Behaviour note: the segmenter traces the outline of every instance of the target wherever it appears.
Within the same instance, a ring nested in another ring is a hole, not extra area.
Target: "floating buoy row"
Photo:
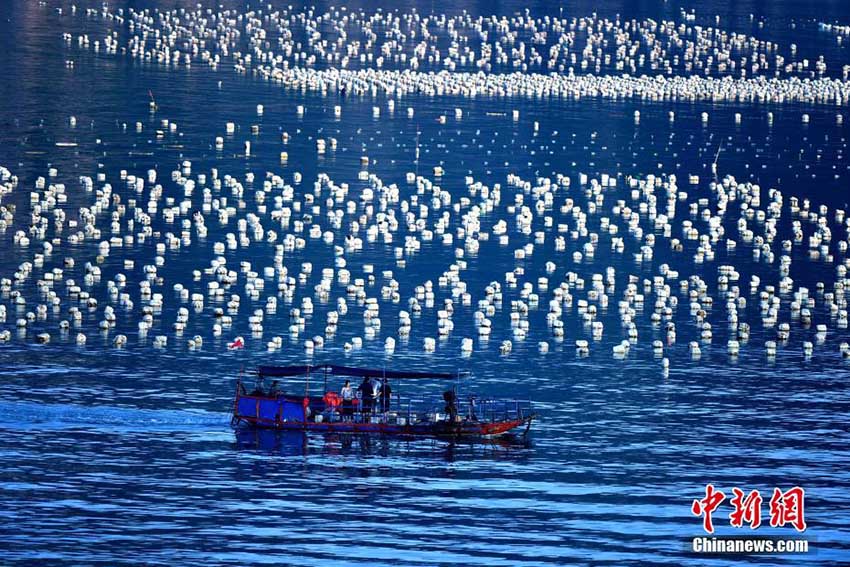
[[[59,331],[88,324],[108,335],[137,326],[139,340],[156,331],[153,347],[165,348],[188,331],[219,336],[234,326],[257,340],[272,331],[280,333],[266,342],[268,349],[279,350],[287,340],[310,354],[335,340],[340,328],[370,340],[381,337],[385,354],[391,354],[417,332],[425,352],[443,351],[448,340],[459,341],[461,356],[470,356],[494,337],[502,354],[535,347],[541,354],[573,333],[577,355],[589,355],[591,342],[607,344],[615,356],[624,358],[646,343],[665,368],[681,333],[695,358],[718,342],[731,357],[746,349],[751,336],[776,338],[773,350],[800,340],[809,355],[830,335],[830,327],[847,328],[846,215],[757,184],[690,174],[686,191],[674,175],[540,173],[529,179],[510,172],[502,184],[477,180],[469,170],[462,180],[452,166],[441,164],[391,179],[379,177],[363,144],[360,171],[343,181],[321,173],[309,180],[296,171],[199,172],[185,159],[169,173],[153,170],[78,178],[86,206],[70,207],[57,170],[51,167],[29,195],[28,226],[13,225],[11,239],[26,259],[1,287],[25,336],[65,315]],[[270,75],[295,88],[332,91],[515,96],[607,96],[697,100],[794,100],[795,92],[818,98],[818,85],[827,84],[823,100],[846,103],[845,84],[837,79],[736,79],[509,74],[329,69],[291,68],[275,68]],[[807,289],[792,278],[812,263],[834,266],[834,278]],[[172,256],[191,249],[191,283],[166,281]],[[481,290],[467,270],[487,270],[491,265],[504,273]],[[419,274],[413,269],[423,251],[443,262],[434,274]],[[734,252],[744,250],[766,275],[758,278],[746,264],[732,265]],[[99,265],[114,258],[125,271],[102,283]],[[318,154],[335,148],[339,140],[327,134],[315,141]],[[132,257],[144,244],[155,254],[137,268]],[[219,147],[245,128],[228,121]],[[289,309],[288,329],[273,329],[279,303],[283,317]],[[172,343],[199,349],[204,341],[198,336]],[[373,115],[391,116],[396,103],[391,99]],[[363,345],[356,336],[342,346],[347,352]],[[363,313],[339,325],[350,308]],[[127,334],[113,337],[113,346],[125,346]],[[163,131],[177,131],[174,122],[162,119]],[[514,109],[509,116],[518,123],[525,115]],[[63,237],[48,232],[49,225],[61,230]],[[454,120],[468,120],[460,108]],[[711,125],[707,111],[699,119]]]
[[[300,8],[296,7],[252,8],[248,11],[198,6],[194,9],[119,9],[86,10],[88,21],[102,24],[102,40],[93,32],[76,35],[63,33],[64,43],[112,55],[120,54],[173,67],[200,64],[215,68],[225,65],[242,74],[272,68],[312,67],[363,68],[433,72],[438,70],[495,73],[508,71],[569,74],[580,73],[646,75],[700,75],[713,77],[810,78],[826,75],[830,69],[824,55],[799,58],[795,44],[786,45],[714,26],[693,24],[694,14],[681,10],[673,20],[607,18],[594,14],[582,17],[534,17],[527,11],[511,16],[406,12]],[[843,37],[846,26],[821,23],[820,29]],[[335,35],[335,42],[314,30],[327,30]],[[264,114],[260,104],[256,114]],[[839,69],[847,74],[847,65]]]
[[[850,100],[850,65],[841,66],[841,76],[828,76],[825,57],[798,59],[793,44],[784,54],[776,43],[711,28],[670,21],[605,19],[595,16],[565,19],[560,18],[443,16],[436,21],[415,11],[400,18],[388,14],[330,10],[321,15],[289,8],[264,14],[262,9],[245,14],[232,10],[215,11],[198,9],[106,11],[108,24],[130,24],[128,36],[109,29],[105,34],[106,52],[173,66],[199,63],[218,68],[224,61],[239,74],[248,72],[296,90],[399,96],[415,93],[460,96],[644,99],[655,100],[849,104]],[[402,38],[380,44],[373,39],[371,29],[384,20]],[[280,37],[276,51],[265,39],[268,33],[303,27],[307,44],[295,41],[292,33]],[[439,40],[446,33],[455,44],[461,36],[473,41],[459,50],[440,51]],[[331,25],[342,32],[340,41],[328,42],[310,31]],[[77,46],[99,51],[100,42],[80,34]],[[625,49],[622,37],[641,36],[640,48]],[[438,27],[414,41],[404,41],[432,22]],[[521,47],[505,50],[503,43],[513,45],[522,34]],[[296,115],[304,116],[304,105],[298,105]],[[250,155],[250,141],[245,141],[245,156]],[[257,105],[257,115],[264,115],[264,105]],[[380,117],[380,107],[373,106],[373,116]],[[72,35],[65,33],[66,43],[74,44]],[[587,43],[588,47],[580,50],[572,46]],[[318,70],[318,61],[328,66]]]
[[[603,304],[607,303],[607,292],[613,291],[615,280],[615,270],[608,266],[606,279],[600,273],[593,276],[593,288],[588,293],[588,300],[582,299],[577,302],[578,313],[591,327],[594,340],[601,340],[604,328],[600,321],[594,321],[596,307],[587,300]],[[644,288],[655,287],[658,298],[655,311],[652,315],[653,322],[660,322],[667,318],[667,339],[671,344],[675,342],[675,326],[669,319],[673,312],[667,301],[674,309],[677,302],[665,280],[678,277],[678,273],[665,264],[660,267],[661,276],[653,282],[646,281]],[[511,302],[511,323],[514,339],[523,340],[529,328],[527,302],[534,306],[540,301],[533,284],[527,282],[522,288],[520,301]],[[579,289],[584,287],[583,281],[573,272],[568,272],[565,284],[555,289],[550,308],[549,324],[556,339],[563,337],[563,323],[560,319],[561,304],[572,305],[572,297],[567,291],[573,286]],[[158,280],[156,265],[145,265],[144,269],[147,279],[141,282],[141,298],[149,304],[139,325],[140,335],[150,328],[154,314],[162,309],[163,295],[150,292],[150,282]],[[226,270],[224,258],[217,258],[206,271],[217,274],[217,280],[209,282],[208,287],[212,296],[224,298],[226,288],[237,282],[237,273]],[[498,282],[493,282],[487,291],[487,299],[480,303],[475,319],[480,336],[488,336],[492,325],[484,313],[490,315],[494,312],[492,300],[501,300],[501,291]],[[625,302],[621,304],[620,312],[630,340],[637,340],[637,330],[632,320],[635,311],[629,306],[632,302],[643,303],[642,298],[633,280],[626,288]],[[377,300],[366,298],[362,283],[355,280],[348,291],[365,300],[367,307],[364,313],[364,319],[368,324],[366,329],[367,335],[374,335],[376,329],[381,328]],[[458,261],[456,265],[440,278],[441,285],[451,284],[466,305],[472,301],[459,276],[459,267],[466,262]],[[250,263],[242,262],[242,271],[247,277],[246,292],[255,299],[259,299],[259,292],[264,288],[264,278],[251,270]],[[454,302],[447,298],[444,310],[438,311],[438,330],[441,336],[450,334],[454,327],[451,317]],[[413,311],[421,310],[419,300],[425,299],[426,307],[434,304],[434,292],[431,282],[426,282],[411,299],[410,306]],[[712,339],[711,327],[700,314],[702,310],[700,303],[692,303],[691,311],[701,329],[701,337],[706,343]],[[255,236],[263,237],[258,218],[249,213],[248,220],[239,220],[241,239],[246,240],[249,226],[255,226]],[[718,288],[725,291],[729,278],[738,279],[737,272],[731,266],[720,266],[719,271]],[[68,288],[72,297],[76,296],[91,309],[97,307],[97,302],[86,293],[79,291],[72,280],[68,280]],[[104,318],[99,325],[102,330],[107,331],[115,326],[116,317],[113,306],[104,307]],[[248,319],[253,334],[262,334],[263,310],[257,310]],[[121,295],[118,290],[126,284],[126,277],[120,273],[107,286],[113,299]],[[173,329],[179,336],[188,321],[189,310],[181,306]],[[398,286],[389,271],[390,285],[383,288],[381,296],[399,301]],[[334,271],[329,268],[323,271],[323,281],[316,291],[325,296],[332,284]],[[729,322],[737,324],[737,305],[746,306],[744,297],[738,297],[736,301],[728,301]],[[100,278],[100,268],[87,262],[85,277],[89,286]],[[708,304],[712,298],[705,296],[706,286],[698,279],[693,282],[699,286],[690,293]],[[612,180],[603,176],[602,184],[594,180],[590,181],[591,194],[595,194],[605,187],[614,187]],[[652,194],[648,190],[654,186],[655,177],[644,181],[631,182],[632,187],[643,188],[644,194]],[[586,218],[570,199],[566,208],[578,219],[580,229]],[[332,335],[335,329],[339,311],[328,315],[327,335]],[[409,334],[410,318],[406,315],[400,315],[400,335]],[[811,321],[807,310],[799,309],[799,301],[791,303],[792,312],[799,311],[803,323]],[[239,311],[240,297],[232,294],[227,309],[234,314]],[[306,323],[295,310],[296,324],[292,326],[291,331],[296,336]],[[321,348],[324,340],[320,337],[305,341],[305,349]],[[189,299],[189,291],[180,284],[175,284],[174,290],[184,302]],[[311,263],[304,263],[298,281],[305,282],[312,271]],[[548,197],[557,186],[549,183],[539,186],[539,194]],[[220,334],[222,326],[229,326],[231,320],[222,313],[217,313],[224,325],[214,325],[214,334]],[[288,291],[294,288],[294,278],[285,278],[279,287],[279,291]],[[626,216],[628,209],[624,201],[619,201],[613,210],[615,214]],[[787,340],[789,329],[787,322],[779,325],[778,335],[780,340]],[[516,275],[524,273],[519,269],[507,274],[506,280],[513,288],[517,283]],[[313,308],[309,296],[302,299],[302,309],[305,314],[312,314]],[[193,294],[192,298],[196,311],[203,309],[203,294]],[[643,247],[641,256],[651,258],[651,251],[654,238],[647,237],[649,243]],[[712,249],[703,242],[695,259],[699,262],[700,254],[707,255],[713,254]],[[542,292],[549,288],[548,277],[538,277],[537,286]],[[508,183],[527,188],[531,186],[519,178],[509,176]],[[614,347],[615,354],[627,354],[629,349],[626,341]],[[463,339],[461,346],[462,352],[472,353],[472,339]],[[23,263],[19,273],[24,279],[32,270],[32,263]],[[593,256],[595,238],[591,239],[583,248],[587,256]],[[273,313],[276,309],[276,298],[270,296],[267,301],[267,310]],[[738,329],[739,338],[747,339],[749,327],[743,324]],[[532,254],[533,246],[529,244],[523,248],[523,255],[513,254],[516,259],[523,260],[525,252]],[[639,236],[643,232],[633,223],[638,217],[629,216],[632,231]],[[737,340],[729,340],[729,353],[737,353],[739,346]],[[424,178],[413,178],[424,189],[433,188]],[[274,277],[276,273],[274,266],[264,269],[264,277]],[[802,289],[794,295],[798,300],[808,300],[806,290]],[[132,308],[133,302],[125,294],[121,299],[122,305]],[[101,242],[98,249],[101,254],[108,253],[109,243]],[[846,323],[846,310],[839,309],[837,303],[834,309]],[[686,233],[696,231],[690,220],[684,223]],[[42,318],[46,317],[46,306],[38,306],[37,311]],[[166,342],[160,335],[154,342],[155,346],[165,346]],[[791,288],[787,276],[780,283],[788,292]],[[62,274],[58,268],[49,274],[48,281]],[[390,352],[396,347],[394,342],[387,341],[385,349]],[[783,256],[782,265],[784,271],[790,260],[789,256]],[[754,275],[751,287],[755,291],[760,283]],[[191,171],[191,163],[183,162],[183,172]],[[494,232],[504,231],[500,220],[494,228]],[[20,319],[17,324],[23,329],[27,324],[27,319]],[[348,276],[340,270],[340,281],[349,281]],[[612,226],[609,220],[599,222],[603,228]],[[822,324],[818,328],[818,334],[826,334],[826,328]],[[65,259],[65,266],[74,266],[73,259]],[[364,265],[364,271],[372,278],[370,266]],[[433,343],[426,341],[426,350],[435,348]],[[165,246],[157,243],[157,251],[164,252]],[[510,347],[504,342],[501,349],[510,352]],[[196,215],[196,224],[199,229],[203,224]],[[81,311],[72,311],[76,321]],[[19,295],[15,298],[21,305],[24,299]],[[115,344],[123,344],[126,340],[116,339]],[[583,177],[578,182],[585,184],[589,181]],[[715,186],[721,195],[725,195],[722,188]],[[319,185],[326,184],[332,186],[326,178]],[[768,306],[768,316],[775,310]],[[732,180],[726,180],[724,184],[731,186]],[[576,343],[580,351],[588,350]],[[671,188],[675,188],[675,180],[671,180]],[[653,350],[661,350],[656,342]],[[130,179],[130,185],[137,186],[136,182]],[[568,185],[562,177],[558,182]],[[273,345],[279,347],[281,343],[276,340]],[[744,240],[750,238],[744,230]],[[740,221],[739,229],[747,223]],[[792,200],[792,207],[800,207]],[[174,178],[179,180],[180,176],[175,174]],[[520,216],[520,227],[524,226]],[[59,299],[53,294],[54,302]],[[767,300],[763,296],[762,305]],[[768,287],[767,296],[772,288]],[[709,229],[716,225],[709,224]],[[547,266],[547,271],[554,269]],[[541,350],[549,349],[541,346]],[[665,228],[665,234],[670,232]]]
[[[599,305],[607,305],[609,295],[617,288],[616,270],[609,266],[604,272],[591,275],[589,287],[576,271],[567,272],[562,284],[550,289],[549,277],[542,276],[519,285],[524,270],[519,267],[505,276],[507,286],[519,289],[519,298],[511,301],[510,321],[513,339],[523,341],[531,328],[528,316],[532,307],[538,305],[542,293],[552,293],[547,321],[554,339],[563,340],[565,308],[573,308],[588,327],[595,342],[603,339],[604,324],[596,319]],[[628,338],[613,346],[615,356],[624,357],[638,338],[635,307],[645,303],[644,293],[651,290],[655,297],[652,324],[665,323],[667,344],[676,343],[676,324],[672,321],[678,302],[669,281],[679,278],[679,272],[662,263],[658,276],[642,281],[630,275],[619,311]],[[682,222],[684,238],[700,242],[693,261],[700,263],[714,256],[714,243],[722,238],[723,214],[731,197],[755,204],[760,203],[760,188],[727,179],[710,185],[721,213],[716,217],[703,208],[709,238],[704,238],[691,220]],[[366,337],[374,337],[381,327],[379,300],[366,295],[365,283],[375,279],[371,264],[361,266],[366,278],[352,280],[343,260],[346,248],[337,246],[337,268],[322,268],[322,280],[314,292],[326,302],[336,280],[347,286],[347,293],[363,301]],[[299,246],[294,239],[288,244],[275,244],[276,264],[263,269],[260,276],[247,261],[240,264],[246,294],[258,301],[268,279],[281,278],[277,290],[290,299],[298,284],[305,284],[314,270],[311,262],[304,262],[297,277],[291,277],[281,261],[286,249]],[[226,302],[229,314],[216,307],[213,336],[232,326],[232,316],[240,312],[241,298],[231,290],[239,281],[239,273],[228,269],[224,257],[216,257],[207,269],[195,271],[195,280],[211,275],[207,287],[210,297]],[[727,321],[736,335],[726,343],[729,355],[737,355],[750,333],[749,323],[739,322],[739,312],[749,304],[736,287],[730,288],[730,283],[740,281],[740,273],[731,265],[720,265],[718,269],[717,290],[725,294]],[[152,292],[151,282],[163,285],[157,268],[165,263],[163,255],[157,262],[143,266],[144,279],[140,283],[140,298],[144,305],[138,327],[140,337],[147,333],[164,304],[164,295]],[[680,288],[690,296],[690,310],[703,343],[712,342],[712,326],[705,319],[714,299],[707,294],[708,285],[693,275],[690,280],[680,280]],[[784,294],[794,294],[788,309],[804,325],[811,325],[815,300],[804,287],[796,288],[789,276],[790,256],[782,254],[779,265],[779,287]],[[486,340],[492,329],[492,319],[502,302],[502,284],[491,281],[473,317],[479,340]],[[654,203],[655,188],[665,190],[673,203],[681,198],[673,176],[667,179],[651,176],[643,180],[627,179],[632,201]],[[818,228],[809,239],[809,247],[824,248],[823,241],[831,238],[825,207],[812,214],[809,202],[791,198],[789,207],[793,216],[810,215]],[[759,276],[750,277],[750,294],[758,294],[765,326],[775,325],[780,301],[773,286],[763,286]],[[593,257],[599,236],[584,229],[588,216],[568,197],[562,210],[575,220],[577,231],[570,235],[572,239],[587,236],[583,256]],[[439,279],[440,287],[449,287],[464,306],[474,304],[461,275],[467,262],[458,259]],[[569,179],[544,180],[536,185],[510,175],[507,182],[531,193],[540,202],[547,202],[559,187],[570,187]],[[843,292],[847,265],[841,264],[836,271],[842,279],[833,286],[843,293],[824,293],[823,301],[840,325],[846,328],[847,312]],[[335,335],[340,315],[347,312],[347,301],[342,297],[337,300],[337,310],[328,312],[324,338],[321,334],[303,342],[306,352],[322,348],[326,337]],[[250,213],[237,223],[241,237],[232,236],[233,241],[251,243],[250,233],[258,241],[267,241],[260,217]],[[435,308],[435,287],[430,280],[415,289],[408,303],[412,313]],[[106,286],[110,299],[129,312],[135,304],[126,291],[127,277],[120,272]],[[446,298],[437,313],[437,331],[442,339],[454,331],[454,299]],[[306,326],[306,318],[315,310],[310,297],[302,297],[300,308],[291,309],[290,335],[297,336]],[[618,200],[612,208],[613,217],[626,220],[633,237],[644,237],[638,219],[626,200]],[[264,315],[277,311],[277,296],[267,296],[265,309],[256,309],[248,319],[252,334],[262,336]],[[611,177],[603,176],[601,181],[580,176],[578,183],[588,187],[592,203],[617,185]],[[63,278],[63,269],[55,268],[37,282],[52,305],[59,306],[62,298],[52,289],[52,283]],[[172,285],[175,296],[185,303],[191,300],[195,313],[204,311],[204,294],[193,293],[181,283]],[[98,308],[98,302],[69,278],[66,282],[67,295],[90,310]],[[388,283],[381,288],[382,300],[400,302],[399,284],[389,269],[382,274]],[[736,224],[744,243],[759,241],[748,227],[748,218],[761,217],[748,208]],[[40,304],[30,314],[17,320],[17,326],[25,330],[31,322],[48,318],[48,305]],[[674,250],[678,248],[669,221],[674,216],[668,204],[667,215],[650,217],[669,237]],[[106,333],[115,327],[118,318],[114,306],[105,304],[99,328]],[[35,261],[20,264],[15,280],[25,281],[43,261],[43,254],[36,254]],[[448,198],[423,176],[406,177],[422,191]],[[179,306],[173,330],[178,337],[189,323],[189,308]],[[398,334],[403,338],[409,335],[413,320],[409,311],[399,311]],[[89,262],[84,265],[84,279],[88,287],[100,281],[100,267]],[[651,260],[656,237],[647,233],[639,257]],[[769,209],[774,217],[781,213],[781,194],[771,189]],[[20,292],[12,291],[10,279],[1,283],[19,307],[27,304]],[[779,343],[789,341],[791,326],[785,322],[776,325]],[[470,355],[475,347],[472,338],[461,339],[461,355]],[[316,187],[341,192],[329,178],[321,177]],[[827,324],[816,324],[818,343],[825,341],[828,331]],[[191,163],[184,162],[182,171],[173,178],[188,185],[189,181],[181,176],[191,171]],[[598,225],[614,235],[612,217],[603,217]],[[533,252],[533,244],[527,244],[513,259],[520,261]],[[394,224],[388,224],[370,235],[386,231],[382,240],[389,243]],[[383,350],[391,354],[397,346],[394,337],[386,337]],[[507,237],[506,226],[501,219],[493,225],[493,232]],[[79,325],[83,312],[77,307],[70,307],[71,320]],[[588,341],[576,340],[577,353],[586,355],[589,351]],[[804,242],[801,222],[794,221],[795,241]],[[512,353],[513,342],[506,339],[498,349],[505,355]],[[158,335],[152,344],[159,349],[167,347],[167,336]],[[118,334],[112,342],[117,348],[128,344],[126,335]],[[109,254],[111,246],[103,240],[97,246],[99,255]],[[274,337],[269,343],[270,350],[282,348],[283,337]],[[664,352],[664,342],[657,340],[651,346],[658,357]],[[773,256],[769,245],[759,243],[758,255]],[[187,343],[192,350],[200,347],[204,340],[198,335]],[[424,349],[430,353],[436,349],[435,339],[425,338]],[[202,215],[195,215],[192,223],[199,232],[204,225]],[[519,231],[530,233],[522,215],[517,218]],[[690,352],[695,358],[700,355],[699,343],[690,342]],[[815,343],[804,341],[804,354],[811,356]],[[368,177],[375,190],[384,188],[378,177]],[[50,342],[50,334],[42,333],[35,338],[44,345]],[[401,250],[401,258],[419,249],[408,245]],[[72,257],[61,262],[69,270],[77,264]],[[539,353],[549,352],[548,342],[538,342]],[[498,188],[493,188],[484,199],[498,199]],[[547,260],[546,271],[551,274],[558,265]],[[478,194],[483,188],[470,181],[470,190]],[[158,242],[155,249],[162,254],[169,247]],[[767,351],[775,354],[776,343],[767,342]],[[586,298],[574,300],[574,292],[586,292]],[[139,184],[128,174],[128,185],[134,188]],[[71,324],[63,319],[59,330],[67,330]],[[535,240],[545,241],[545,232],[534,235]],[[834,216],[843,222],[845,215],[839,209]],[[615,237],[611,238],[615,253],[620,248]],[[132,270],[134,262],[128,258],[123,264]],[[466,230],[473,229],[469,218],[465,219]],[[789,241],[782,241],[783,250],[794,244]],[[45,192],[56,190],[38,182]],[[155,186],[151,191],[154,198],[161,193]],[[151,226],[146,217],[141,217],[144,227]],[[420,236],[430,238],[429,231],[423,229]],[[527,208],[518,194],[515,202]],[[4,305],[0,317],[4,321],[7,312]],[[136,235],[140,240],[148,234],[144,231]],[[93,182],[87,178],[82,181],[86,187]],[[477,223],[471,234],[482,229]],[[230,187],[239,187],[231,177]],[[691,209],[699,213],[700,203]],[[819,294],[826,288],[818,283]],[[353,340],[345,349],[355,348]],[[185,213],[174,210],[175,217]],[[287,211],[280,205],[276,210]]]

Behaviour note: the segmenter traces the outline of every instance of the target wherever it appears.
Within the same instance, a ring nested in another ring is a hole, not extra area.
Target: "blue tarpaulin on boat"
[[[284,421],[304,421],[304,406],[299,402],[285,400],[281,400],[282,409],[281,418]]]
[[[243,416],[252,417],[256,417],[256,398],[240,398],[238,401],[238,414]]]
[[[264,421],[277,422],[279,414],[281,421],[303,421],[304,417],[304,407],[301,399],[290,400],[284,399],[267,399],[252,397],[241,397],[238,402],[238,415],[246,417],[258,418]]]
[[[371,369],[334,365],[319,365],[315,366],[259,366],[258,375],[266,377],[280,377],[297,376],[311,374],[330,374],[357,377],[369,376],[375,378],[400,379],[457,379],[465,374],[460,372],[446,373],[410,371],[396,371],[381,369]]]
[[[273,399],[269,400],[259,399],[259,413],[258,417],[264,420],[275,421],[278,413],[279,405],[278,401]]]

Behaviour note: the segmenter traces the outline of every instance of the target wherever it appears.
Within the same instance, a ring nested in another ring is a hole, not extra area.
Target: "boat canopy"
[[[295,366],[259,366],[257,370],[258,375],[262,377],[284,377],[304,375],[312,373],[323,373],[346,376],[359,377],[364,377],[368,376],[376,378],[399,379],[457,379],[467,374],[463,372],[442,373],[434,372],[400,371],[379,369],[371,369],[325,364],[312,366],[307,365]]]

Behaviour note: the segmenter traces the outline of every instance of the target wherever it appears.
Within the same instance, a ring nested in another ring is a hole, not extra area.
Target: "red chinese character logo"
[[[704,530],[708,533],[714,533],[714,529],[711,515],[722,502],[725,498],[725,493],[715,490],[712,484],[706,485],[706,494],[704,498],[700,500],[694,500],[692,504],[692,513],[697,516],[703,516],[703,524]]]
[[[759,527],[761,523],[761,505],[763,500],[758,490],[753,490],[744,499],[744,492],[736,487],[732,489],[734,496],[730,501],[734,508],[733,512],[729,514],[731,526],[741,528],[744,522],[749,523],[751,529],[755,529]]]
[[[774,488],[774,492],[769,504],[770,508],[770,525],[773,527],[781,527],[789,522],[798,532],[802,532],[807,528],[804,513],[804,502],[805,492],[803,488],[796,486],[783,493],[779,488]]]

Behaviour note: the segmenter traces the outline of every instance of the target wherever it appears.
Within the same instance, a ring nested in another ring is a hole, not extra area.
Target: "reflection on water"
[[[251,451],[282,456],[305,456],[312,455],[335,456],[372,456],[387,457],[391,454],[405,456],[430,456],[452,462],[458,459],[462,460],[488,458],[513,460],[529,458],[533,440],[528,436],[504,436],[499,438],[479,440],[456,440],[422,439],[349,433],[310,433],[295,431],[277,431],[261,429],[240,428],[235,430],[236,449],[240,451]]]

